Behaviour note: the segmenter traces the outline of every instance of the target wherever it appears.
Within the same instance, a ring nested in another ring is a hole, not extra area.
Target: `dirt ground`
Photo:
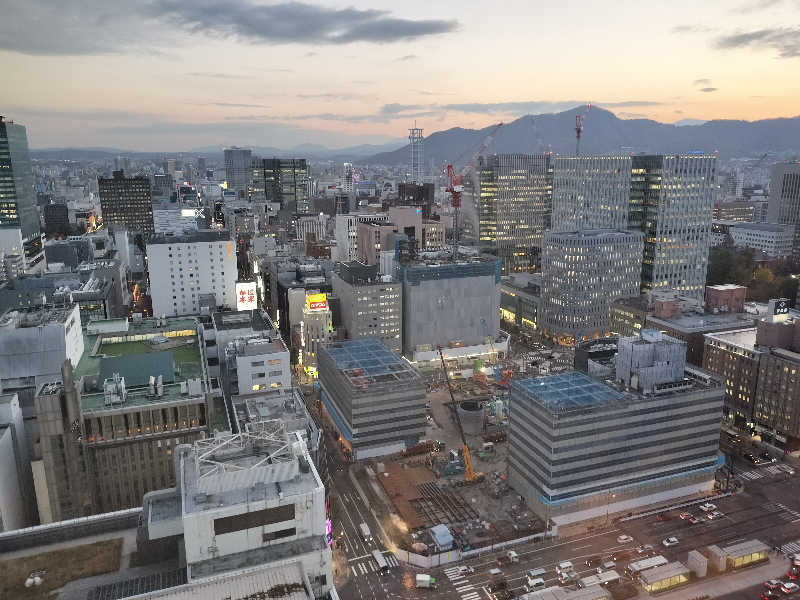
[[[12,598],[16,600],[42,600],[51,597],[51,592],[60,588],[68,582],[95,575],[118,571],[120,567],[122,544],[122,539],[118,538],[40,554],[0,561],[0,598]],[[42,575],[43,583],[39,586],[25,587],[24,582],[32,572],[39,570],[47,571]]]

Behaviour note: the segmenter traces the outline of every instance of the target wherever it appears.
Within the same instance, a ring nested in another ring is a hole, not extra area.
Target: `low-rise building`
[[[541,286],[542,278],[541,274],[516,273],[502,278],[500,294],[500,308],[501,320],[525,331],[531,332],[537,329],[539,304],[541,300]]]
[[[357,340],[338,342],[322,347],[319,354],[319,374],[323,404],[326,413],[340,434],[340,441],[347,453],[357,460],[398,452],[418,442],[424,433],[426,421],[426,386],[419,372],[410,364],[392,351],[378,338],[364,338]]]

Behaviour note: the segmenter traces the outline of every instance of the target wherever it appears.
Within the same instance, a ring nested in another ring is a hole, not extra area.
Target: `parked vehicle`
[[[427,574],[416,574],[416,588],[425,589],[437,589],[436,579]]]
[[[678,545],[679,541],[677,538],[673,536],[674,537],[670,537],[663,539],[662,543],[665,547],[669,547],[673,546]]]
[[[716,510],[717,506],[711,503],[707,502],[699,506],[699,507],[702,511],[707,512]]]

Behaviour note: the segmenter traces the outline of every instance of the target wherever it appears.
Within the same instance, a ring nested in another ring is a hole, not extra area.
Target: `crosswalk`
[[[350,569],[354,577],[364,576],[378,571],[377,563],[371,558],[365,558],[363,561],[351,564]],[[399,566],[399,563],[395,556],[391,554],[383,554],[389,567],[392,568]]]
[[[460,571],[460,567],[456,566],[457,567],[450,567],[443,570],[444,574],[453,585],[461,600],[478,600],[481,598],[480,589],[469,583],[469,582],[465,575]]]
[[[800,539],[792,542],[787,543],[781,546],[781,551],[786,554],[800,553]]]
[[[756,469],[738,473],[737,476],[742,479],[750,481],[760,479],[768,475],[771,476],[775,476],[784,473],[793,473],[794,469],[789,465],[781,463],[779,464],[774,464],[761,469]]]

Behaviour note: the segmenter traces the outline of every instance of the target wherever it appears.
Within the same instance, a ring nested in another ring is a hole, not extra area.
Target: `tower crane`
[[[454,396],[447,368],[444,359],[441,346],[437,344],[437,347],[451,400],[450,405],[455,416],[462,443],[462,451],[465,469],[465,483],[476,483],[484,480],[484,474],[479,472],[475,472],[473,466],[470,451],[465,436],[458,412],[458,408]]]
[[[475,167],[478,157],[486,151],[496,136],[499,130],[503,125],[503,121],[492,127],[486,137],[474,152],[469,162],[465,164],[460,173],[456,175],[453,164],[448,164],[447,168],[448,184],[445,191],[450,193],[451,197],[451,205],[454,210],[454,242],[453,253],[454,259],[457,255],[458,245],[458,211],[461,205],[461,195],[464,189],[463,180],[471,170]]]

